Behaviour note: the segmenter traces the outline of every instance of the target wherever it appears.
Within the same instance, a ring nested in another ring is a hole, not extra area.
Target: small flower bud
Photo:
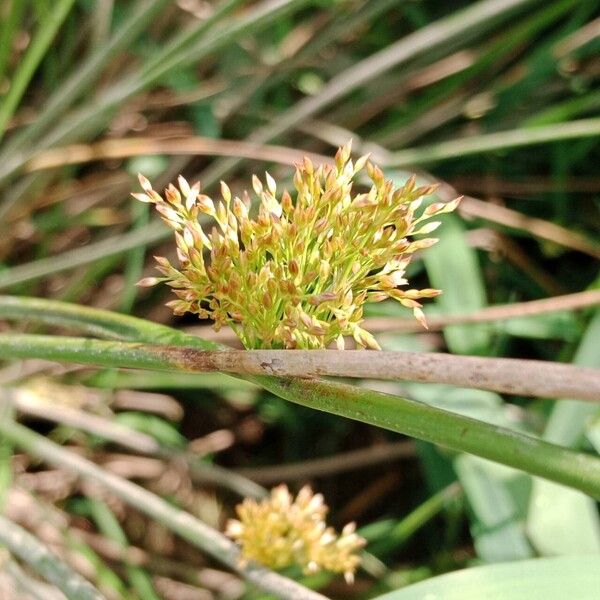
[[[248,211],[245,205],[239,197],[235,197],[233,203],[233,212],[236,217],[239,221],[245,221],[248,217]]]
[[[138,173],[138,178],[140,185],[145,192],[149,193],[153,191],[152,186],[149,180],[144,176],[140,173]]]
[[[146,194],[136,193],[132,193],[131,195],[136,199],[139,201],[146,203],[155,203],[156,201],[152,198]]]
[[[265,177],[267,185],[267,187],[270,193],[274,196],[276,193],[276,187],[277,189],[276,183],[272,176],[267,172],[265,172]]]
[[[178,180],[178,184],[180,189],[184,196],[188,196],[190,193],[190,187],[186,179],[179,175]]]
[[[413,233],[414,234],[421,234],[425,235],[431,233],[437,229],[441,224],[441,222],[439,221],[433,221],[435,222],[430,222],[426,224]]]
[[[288,191],[286,189],[283,193],[281,203],[283,213],[288,214],[293,210],[293,205],[291,197]]]
[[[173,184],[169,184],[165,191],[165,196],[168,202],[174,205],[181,205],[181,194]]]
[[[146,277],[137,282],[136,286],[143,287],[151,287],[164,280],[163,278],[153,277]]]
[[[255,192],[260,197],[263,193],[263,188],[262,184],[259,179],[256,175],[252,175],[252,185]]]
[[[227,206],[229,206],[229,205],[231,201],[231,193],[230,189],[224,181],[221,181],[220,184],[221,190],[221,194]]]

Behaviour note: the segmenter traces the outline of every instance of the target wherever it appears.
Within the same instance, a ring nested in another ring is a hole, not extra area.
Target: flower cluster
[[[270,498],[258,502],[246,498],[236,509],[239,520],[230,520],[227,525],[226,533],[241,545],[243,559],[256,561],[275,570],[295,564],[300,566],[307,575],[322,570],[343,574],[347,582],[352,582],[356,568],[360,563],[360,557],[356,552],[365,545],[365,540],[355,533],[355,523],[345,525],[339,537],[331,527],[327,527],[324,520],[328,509],[321,494],[314,495],[308,486],[302,487],[295,500],[284,484],[272,489]]]
[[[458,201],[430,204],[417,215],[422,198],[435,190],[435,186],[417,188],[414,177],[398,190],[365,155],[353,163],[349,145],[338,150],[333,165],[323,164],[316,167],[307,157],[297,168],[294,179],[295,199],[285,190],[278,197],[276,181],[267,173],[265,185],[255,176],[252,186],[260,201],[256,218],[250,216],[251,201],[248,194],[233,198],[227,184],[221,183],[222,202],[216,202],[200,192],[200,183],[190,184],[181,176],[176,187],[170,184],[162,198],[144,176],[139,177],[144,193],[132,194],[140,201],[153,203],[164,221],[174,230],[180,267],[176,269],[165,257],[156,257],[162,277],[145,278],[139,285],[153,285],[162,281],[172,287],[178,299],[168,303],[176,314],[195,313],[201,318],[213,318],[216,330],[226,324],[232,327],[246,348],[323,348],[334,342],[343,350],[345,336],[352,336],[359,347],[380,348],[373,336],[361,327],[364,303],[381,301],[390,298],[413,310],[415,317],[426,327],[419,299],[437,296],[441,291],[432,289],[406,289],[405,271],[413,253],[437,242],[434,238],[408,239],[415,235],[432,233],[441,223],[428,221],[431,217],[454,210]],[[373,185],[364,193],[354,193],[353,180],[365,169]],[[217,225],[207,234],[197,220],[202,215],[212,216]]]

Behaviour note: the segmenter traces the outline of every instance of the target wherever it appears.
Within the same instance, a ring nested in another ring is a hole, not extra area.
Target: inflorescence
[[[241,545],[243,560],[252,560],[274,569],[279,569],[294,565],[300,566],[306,575],[324,570],[343,574],[348,583],[353,581],[355,571],[360,563],[360,557],[357,553],[365,544],[365,540],[356,534],[354,522],[347,524],[339,535],[330,527],[326,527],[325,518],[328,509],[321,494],[314,495],[308,486],[303,487],[294,499],[284,484],[272,489],[270,497],[259,502],[248,498],[236,507],[238,519],[232,519],[227,523],[226,533]]]
[[[430,247],[438,240],[433,238],[409,239],[414,236],[432,233],[441,223],[428,219],[455,209],[459,201],[431,203],[417,216],[423,197],[433,193],[437,186],[416,187],[414,176],[398,189],[364,156],[352,162],[349,144],[336,152],[334,165],[322,164],[317,167],[306,157],[294,175],[295,199],[286,191],[278,195],[276,182],[267,172],[264,184],[254,175],[253,188],[260,201],[256,218],[250,217],[251,201],[247,193],[233,198],[228,185],[221,183],[221,203],[200,192],[200,183],[191,185],[181,176],[177,187],[169,184],[163,198],[141,174],[139,178],[144,193],[132,195],[140,201],[154,204],[163,219],[175,232],[179,269],[163,257],[155,257],[162,276],[143,279],[138,285],[150,286],[163,281],[172,288],[178,299],[168,303],[175,314],[194,313],[203,319],[212,319],[217,330],[223,325],[230,325],[246,348],[324,348],[335,342],[339,349],[344,349],[344,336],[352,336],[359,347],[379,348],[375,338],[361,326],[364,303],[394,299],[411,310],[419,322],[426,326],[419,299],[437,296],[441,291],[433,289],[403,289],[409,284],[404,274],[414,252]],[[355,193],[352,187],[357,176],[364,168],[372,184],[366,193]],[[204,215],[211,217],[218,223],[208,234],[197,220]]]

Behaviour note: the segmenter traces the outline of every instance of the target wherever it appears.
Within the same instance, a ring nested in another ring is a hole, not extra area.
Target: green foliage
[[[559,600],[569,595],[575,595],[582,598],[592,597],[596,594],[598,582],[597,574],[600,562],[597,556],[573,556],[557,558],[547,558],[495,565],[482,566],[437,577],[402,590],[377,597],[383,600],[416,600],[440,595],[446,600],[474,600],[482,597],[497,598],[511,597],[516,600],[528,600],[532,598],[546,598],[550,600]]]

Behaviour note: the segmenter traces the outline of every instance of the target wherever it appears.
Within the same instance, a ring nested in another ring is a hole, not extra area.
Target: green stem
[[[391,154],[385,161],[385,167],[404,167],[495,151],[506,149],[579,138],[594,137],[600,135],[600,118],[592,118],[543,126],[498,132],[458,139],[413,149],[408,149]]]
[[[29,83],[58,30],[72,7],[74,0],[59,0],[54,6],[48,19],[41,22],[39,31],[36,32],[32,42],[11,82],[9,90],[0,107],[0,140],[3,136],[6,125],[13,114],[26,90]]]
[[[255,376],[246,378],[282,398],[298,404],[363,422],[460,451],[469,453],[537,475],[580,490],[600,499],[600,459],[589,455],[578,453],[527,435],[466,417],[418,402],[344,384],[315,379],[285,378]],[[147,321],[106,311],[49,300],[0,296],[0,318],[25,319],[75,328],[114,339],[132,340],[141,343],[164,343],[206,350],[224,349],[223,346]],[[54,350],[47,345],[35,352],[37,356],[64,360],[70,356],[75,360],[81,361],[86,357],[85,348],[70,349],[61,346],[58,338],[54,343]],[[148,368],[161,364],[165,368],[164,357],[140,352],[143,347],[139,346],[129,358],[141,361],[136,365]],[[87,358],[98,360],[98,364],[107,364],[101,352]],[[30,357],[35,348],[28,349]]]
[[[116,54],[132,44],[150,23],[156,18],[159,11],[163,9],[170,0],[137,1],[128,16],[107,42],[93,51],[89,55],[72,75],[61,81],[61,84],[47,100],[37,117],[27,128],[17,134],[3,149],[3,153],[15,152],[31,145],[35,146],[35,139],[49,127],[59,121],[63,112],[79,99],[83,91],[90,89],[95,81],[102,73],[106,65]],[[24,0],[13,0],[18,4],[25,4]]]
[[[400,520],[390,531],[386,533],[385,537],[369,545],[369,550],[377,556],[396,549],[405,544],[417,531],[434,518],[452,502],[460,498],[463,492],[458,482],[454,482],[433,495]]]
[[[365,351],[333,352],[321,349],[307,350],[228,350],[208,351],[186,344],[182,345],[111,341],[75,337],[6,333],[0,335],[0,356],[7,358],[27,358],[33,356],[53,360],[65,360],[100,366],[194,373],[218,372],[241,376],[298,377],[302,378],[335,377],[438,383],[514,394],[547,398],[567,398],[600,402],[600,370],[555,362],[414,352],[383,352],[371,354],[366,362]]]
[[[596,498],[600,498],[600,459],[590,455],[582,454],[545,442],[540,439],[433,407],[419,402],[339,383],[332,383],[319,380],[281,379],[257,377],[252,379],[273,393],[287,400],[312,408],[339,415],[440,445],[448,448],[473,454],[580,490]]]
[[[86,500],[87,516],[92,518],[99,532],[107,539],[112,541],[119,546],[120,550],[124,550],[128,547],[129,542],[118,520],[108,505],[103,500],[96,498],[88,497]],[[126,574],[132,589],[137,593],[138,597],[147,600],[160,600],[153,585],[152,580],[147,571],[140,567],[126,562],[125,567]]]
[[[58,301],[35,298],[0,295],[0,317],[10,320],[29,321],[73,329],[106,339],[141,341],[177,344],[181,340],[188,338],[197,339],[179,332],[171,328],[126,315]],[[218,349],[219,345],[209,342],[204,342],[203,349]]]
[[[38,259],[31,262],[9,268],[0,272],[0,289],[7,289],[18,284],[37,280],[52,274],[86,265],[99,260],[124,254],[145,246],[149,246],[169,237],[172,233],[160,220],[153,220],[141,229],[134,229],[128,232],[95,242],[85,246],[67,251],[57,255]]]
[[[0,543],[7,548],[13,554],[28,563],[32,569],[61,590],[69,600],[104,600],[104,596],[87,581],[54,554],[35,537],[15,523],[0,515]],[[9,419],[0,419],[1,422],[10,421]]]

